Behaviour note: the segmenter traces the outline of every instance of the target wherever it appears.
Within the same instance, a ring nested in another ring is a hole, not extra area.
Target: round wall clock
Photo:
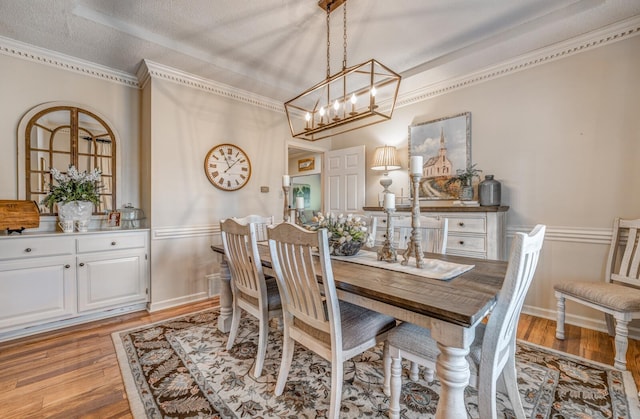
[[[232,191],[240,189],[246,185],[251,175],[251,163],[246,153],[240,147],[230,144],[220,144],[215,146],[207,153],[204,163],[204,169],[208,179],[216,187],[225,191]]]

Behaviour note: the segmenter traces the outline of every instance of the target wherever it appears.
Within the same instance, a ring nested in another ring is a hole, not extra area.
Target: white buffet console
[[[146,309],[149,298],[149,270],[148,265],[149,229],[94,231],[82,233],[41,232],[18,235],[0,235],[0,342],[15,338],[117,315],[128,312]]]
[[[506,260],[507,256],[506,241],[506,216],[509,206],[481,206],[477,207],[449,206],[421,206],[420,215],[444,218],[448,218],[447,254],[474,257],[485,259]],[[385,234],[386,215],[381,207],[364,207],[363,209],[367,215],[376,217],[377,223],[376,235]],[[411,217],[411,208],[397,208],[394,217]],[[376,242],[380,242],[380,238],[376,237]]]

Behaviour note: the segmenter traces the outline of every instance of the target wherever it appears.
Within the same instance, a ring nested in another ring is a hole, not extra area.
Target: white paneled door
[[[346,214],[351,213],[362,212],[365,201],[365,145],[359,146],[325,152],[325,212],[329,211],[337,215],[341,213]]]

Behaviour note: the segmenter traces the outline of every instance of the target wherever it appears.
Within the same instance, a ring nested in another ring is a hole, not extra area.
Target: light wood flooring
[[[139,312],[21,339],[0,344],[0,418],[130,418],[131,416],[111,337],[112,332],[123,330],[216,306],[217,299],[152,313]],[[518,330],[518,338],[547,347],[556,349],[607,364],[613,364],[613,339],[604,333],[567,325],[565,341],[555,340],[555,322],[522,314]],[[636,384],[640,384],[640,342],[631,339],[628,356],[628,367],[632,371]]]

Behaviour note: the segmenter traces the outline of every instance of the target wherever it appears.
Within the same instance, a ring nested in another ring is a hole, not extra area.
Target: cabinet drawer
[[[145,236],[142,234],[132,234],[128,235],[122,234],[117,235],[98,235],[90,237],[81,237],[77,239],[77,252],[82,253],[111,250],[116,250],[145,247]]]
[[[447,253],[450,251],[478,252],[482,253],[486,252],[486,242],[485,237],[463,236],[453,234],[449,234],[447,240]]]
[[[448,228],[449,232],[456,232],[477,233],[482,234],[486,233],[486,219],[482,217],[473,218],[469,218],[447,217],[449,219],[448,224]]]
[[[74,254],[74,237],[38,238],[32,238],[9,238],[0,240],[0,260],[8,259],[23,258],[64,255]]]

